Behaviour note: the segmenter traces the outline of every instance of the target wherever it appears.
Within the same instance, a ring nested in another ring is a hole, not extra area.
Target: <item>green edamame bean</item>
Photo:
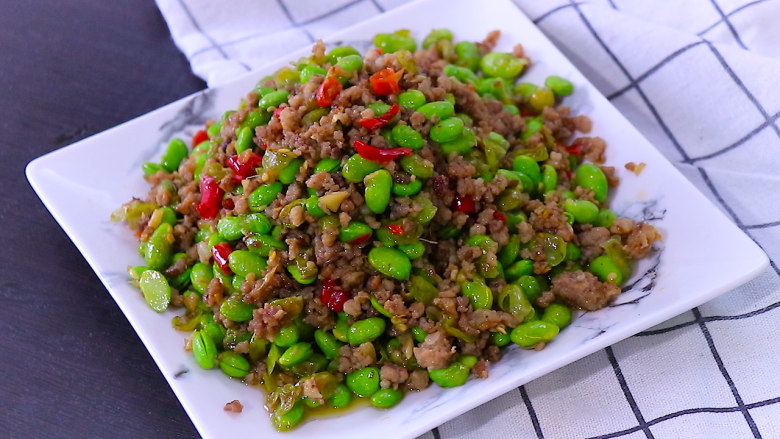
[[[521,73],[527,64],[527,60],[515,57],[508,53],[498,52],[491,52],[482,57],[480,64],[480,68],[485,76],[490,77],[498,77],[508,79],[513,79]]]
[[[520,111],[518,107],[516,105],[510,104],[505,104],[504,106],[504,110],[509,113],[518,116],[520,115]]]
[[[260,213],[251,213],[243,217],[243,225],[246,230],[252,233],[263,234],[267,233],[272,229],[272,225],[269,219],[264,215]]]
[[[340,355],[339,350],[342,345],[332,334],[321,329],[317,329],[314,334],[315,341],[317,345],[326,357],[330,359],[338,358]]]
[[[553,91],[554,94],[560,96],[566,96],[570,95],[573,91],[573,84],[569,81],[559,76],[552,75],[545,78],[545,86]]]
[[[411,260],[418,259],[424,254],[426,249],[424,244],[421,242],[415,242],[415,243],[399,245],[398,248],[401,251]]]
[[[559,328],[554,324],[540,320],[533,320],[522,324],[512,330],[509,336],[513,342],[523,347],[531,347],[541,342],[546,342],[551,340],[559,333]]]
[[[573,216],[575,222],[583,224],[591,224],[597,220],[599,213],[598,207],[592,202],[585,200],[566,199],[564,203],[564,207],[565,211]]]
[[[393,182],[391,174],[386,169],[380,169],[364,177],[365,191],[365,201],[368,208],[374,213],[379,214],[384,212],[389,204]]]
[[[312,77],[317,75],[321,75],[325,76],[327,72],[324,68],[316,65],[306,65],[301,69],[300,74],[300,82],[303,84],[307,83]]]
[[[444,72],[448,77],[453,77],[466,84],[472,83],[473,84],[478,82],[480,78],[474,72],[474,71],[466,67],[462,67],[454,64],[450,64],[444,67]]]
[[[462,135],[464,128],[464,124],[462,120],[456,117],[452,117],[442,120],[432,127],[429,135],[432,140],[438,143],[444,143],[453,141],[457,139]]]
[[[426,118],[429,119],[434,116],[438,117],[439,121],[448,118],[454,114],[454,105],[447,101],[437,101],[435,102],[431,102],[418,107],[415,111],[425,115]]]
[[[502,333],[498,332],[492,332],[490,335],[490,340],[494,345],[499,347],[503,347],[507,345],[511,342],[511,338],[509,334]]]
[[[147,305],[155,311],[160,313],[166,310],[170,302],[171,296],[171,289],[167,280],[163,274],[155,270],[146,270],[140,275],[139,286]]]
[[[334,408],[342,408],[348,406],[351,401],[352,393],[348,387],[344,384],[338,384],[335,389],[334,394],[326,401]]]
[[[421,134],[408,125],[402,125],[400,124],[393,127],[391,131],[391,135],[393,142],[397,145],[414,149],[419,149],[423,147],[425,143]]]
[[[181,162],[189,153],[186,143],[181,138],[173,138],[169,143],[164,153],[160,164],[167,172],[171,173],[177,170]]]
[[[381,389],[376,392],[370,397],[370,401],[373,406],[380,408],[388,408],[392,407],[401,401],[404,395],[402,390],[389,388],[385,389]]]
[[[528,100],[533,93],[540,87],[532,83],[526,82],[520,82],[514,86],[513,91],[514,95],[519,95]]]
[[[596,164],[586,163],[579,166],[576,171],[573,183],[577,186],[592,190],[596,199],[600,202],[604,202],[607,196],[608,186],[607,180],[605,174]]]
[[[354,48],[350,46],[340,46],[332,49],[327,53],[326,58],[327,62],[332,65],[336,64],[339,59],[345,56],[350,55],[360,55],[360,53]]]
[[[169,266],[172,258],[172,251],[171,247],[173,240],[173,227],[167,223],[161,223],[151,235],[144,248],[143,255],[147,266],[154,270],[162,271]]]
[[[386,276],[399,280],[407,280],[411,272],[411,263],[408,257],[399,250],[387,247],[376,247],[371,249],[368,256],[369,262],[373,267]]]
[[[489,309],[492,307],[493,299],[493,295],[491,289],[482,281],[476,280],[474,281],[466,281],[461,284],[461,291],[464,296],[468,298],[474,309]]]
[[[254,235],[246,239],[246,243],[250,251],[262,256],[268,257],[272,250],[288,250],[287,244],[273,236],[273,228],[272,230],[272,234],[268,235]]]
[[[442,387],[448,388],[449,387],[456,387],[465,384],[468,379],[470,370],[467,366],[459,362],[455,362],[445,368],[430,370],[429,375],[430,379]]]
[[[313,174],[321,172],[333,172],[337,170],[341,163],[339,160],[328,158],[319,161],[315,166],[313,170]]]
[[[516,260],[520,250],[521,244],[520,238],[517,234],[510,237],[508,242],[501,250],[498,254],[498,258],[500,263],[504,266],[508,267]]]
[[[236,275],[234,275],[231,282],[232,287],[234,291],[240,291],[242,287],[243,283],[246,279],[244,276]]]
[[[304,342],[299,342],[287,348],[278,360],[278,364],[284,367],[289,367],[300,363],[306,360],[314,353],[311,344]]]
[[[229,320],[236,322],[245,322],[252,319],[254,310],[258,307],[242,301],[242,294],[234,294],[222,302],[220,309],[220,313]]]
[[[426,103],[426,99],[424,94],[418,90],[410,90],[400,93],[398,96],[398,105],[405,109],[411,109],[413,110],[418,108]]]
[[[564,305],[556,303],[552,303],[544,311],[541,320],[555,325],[561,329],[565,328],[571,321],[572,317],[572,313],[570,309]]]
[[[239,127],[243,129],[245,127],[250,129],[253,134],[256,128],[260,126],[267,125],[270,120],[272,116],[272,113],[262,110],[257,109],[249,113],[244,121]]]
[[[209,284],[213,278],[213,272],[211,267],[204,263],[199,262],[194,264],[190,273],[190,280],[193,288],[200,294],[204,294]]]
[[[339,239],[343,242],[350,243],[364,236],[373,234],[373,229],[366,224],[362,222],[356,221],[352,221],[345,227],[339,227]]]
[[[407,50],[413,53],[416,49],[417,45],[415,40],[410,36],[397,33],[381,33],[374,36],[374,45],[382,50],[382,53],[393,53],[399,50]]]
[[[329,108],[317,108],[306,113],[301,119],[302,125],[306,126],[310,125],[314,123],[319,123],[322,118],[329,114]]]
[[[363,58],[359,55],[353,54],[344,56],[339,59],[336,64],[346,71],[351,72],[359,71],[363,66]]]
[[[482,252],[487,252],[491,251],[495,252],[498,248],[498,244],[491,238],[486,235],[481,234],[477,234],[467,238],[466,245],[478,247],[484,251]]]
[[[278,108],[282,103],[286,103],[289,96],[289,92],[285,90],[278,90],[266,94],[261,97],[258,102],[258,107],[262,109],[267,110],[272,107]]]
[[[380,317],[371,317],[366,319],[357,321],[350,326],[347,335],[348,344],[357,345],[374,340],[383,334],[386,327],[386,320]]]
[[[280,329],[277,333],[273,340],[273,343],[282,348],[287,348],[297,343],[300,337],[300,331],[298,327],[294,325],[292,325]]]
[[[228,260],[230,268],[235,274],[245,277],[250,273],[254,273],[258,278],[262,276],[267,267],[267,261],[260,256],[247,250],[236,250],[229,254]]]
[[[275,183],[261,185],[251,192],[248,198],[248,203],[251,210],[256,211],[262,210],[266,206],[272,203],[283,189],[283,186],[281,182],[273,182]]]
[[[243,237],[243,228],[245,220],[245,217],[240,217],[228,215],[220,219],[217,224],[217,231],[220,237],[221,238],[226,241],[232,241],[237,240]]]
[[[581,250],[578,245],[573,242],[569,242],[567,245],[566,254],[566,260],[571,261],[578,261],[581,255]]]
[[[467,154],[476,144],[476,136],[474,132],[471,128],[464,128],[461,137],[452,141],[440,144],[440,148],[444,154],[448,155],[453,152],[456,152],[460,154]]]
[[[380,372],[378,368],[374,367],[365,367],[347,375],[346,380],[347,387],[355,394],[360,397],[364,397],[371,396],[380,389]]]
[[[404,184],[400,183],[393,183],[392,188],[392,194],[401,197],[408,196],[406,197],[415,195],[421,191],[422,187],[422,182],[419,180],[413,180],[408,183]]]
[[[375,102],[367,105],[367,108],[369,108],[373,111],[375,116],[380,116],[386,113],[391,107],[390,105],[384,102],[380,101]]]
[[[411,331],[416,342],[421,343],[423,343],[428,334],[427,333],[427,332],[422,329],[418,327],[412,327]]]
[[[597,226],[604,227],[608,228],[611,227],[617,217],[616,213],[609,209],[600,209],[598,217],[594,224]]]
[[[334,326],[333,333],[334,337],[338,340],[345,343],[348,341],[347,337],[347,333],[349,329],[349,326],[347,322],[348,317],[346,313],[340,312],[337,317],[336,325]]]
[[[315,282],[317,278],[316,271],[312,274],[306,274],[296,265],[292,264],[287,266],[287,270],[295,281],[303,285],[307,285],[311,284]]]
[[[433,163],[416,154],[412,154],[404,157],[400,160],[401,167],[409,174],[421,179],[431,178],[433,176],[434,168]]]
[[[513,161],[513,170],[521,172],[530,178],[535,185],[542,182],[542,177],[540,168],[537,162],[529,156],[523,155],[518,155]]]
[[[608,282],[617,285],[621,285],[623,281],[623,274],[618,265],[607,255],[601,255],[590,262],[589,271],[598,277],[603,282]]]
[[[305,205],[307,212],[313,216],[319,218],[325,215],[324,211],[319,205],[319,196],[315,195],[311,195],[311,196],[307,198]]]
[[[478,362],[478,358],[476,356],[472,355],[464,355],[458,359],[458,362],[464,365],[469,368],[473,368],[476,363]]]
[[[453,37],[452,33],[450,30],[443,28],[437,29],[432,29],[428,35],[423,39],[422,45],[423,49],[427,49],[431,46],[442,40],[452,41]]]
[[[521,287],[524,295],[528,300],[532,302],[536,300],[541,294],[543,289],[539,281],[540,278],[529,275],[525,275],[516,280],[514,283],[515,284]]]
[[[146,162],[142,164],[142,170],[145,176],[150,176],[155,174],[161,170],[163,169],[161,165],[156,163],[150,162]]]
[[[521,137],[523,140],[527,140],[533,135],[540,131],[543,127],[543,123],[539,118],[534,118],[527,121],[526,130],[522,133]]]
[[[250,365],[247,359],[240,354],[232,351],[224,351],[218,357],[219,368],[228,376],[236,378],[241,378],[247,375],[250,369]]]
[[[297,175],[301,167],[305,161],[303,158],[299,157],[294,159],[286,166],[280,172],[278,178],[279,182],[286,184],[290,184],[295,181]]]
[[[177,222],[177,216],[175,210],[170,207],[167,206],[160,208],[162,213],[162,222],[170,224],[171,226],[175,226]]]
[[[366,176],[380,169],[381,165],[378,163],[368,160],[357,154],[355,154],[346,161],[342,169],[342,174],[347,181],[354,183],[362,182]]]
[[[302,421],[305,411],[305,405],[298,400],[289,411],[282,413],[278,411],[274,412],[271,418],[272,425],[279,431],[287,431],[291,430]]]
[[[533,260],[527,259],[523,259],[513,263],[505,268],[505,277],[508,282],[513,282],[521,277],[529,275],[533,273],[533,267],[534,263]]]
[[[207,133],[209,138],[212,139],[216,138],[219,134],[221,129],[222,123],[220,122],[216,122],[212,124],[207,128]]]
[[[469,41],[460,41],[454,45],[454,52],[456,56],[455,64],[464,67],[466,67],[474,71],[478,68],[481,58],[481,54],[476,44]]]
[[[544,192],[553,191],[557,188],[557,171],[552,165],[548,164],[544,164],[541,168],[542,174],[542,181],[544,188]]]
[[[197,363],[204,369],[211,369],[216,366],[217,354],[217,348],[213,339],[202,330],[194,331],[191,342],[192,351]]]
[[[253,139],[254,135],[254,131],[250,127],[246,126],[247,127],[240,128],[237,134],[237,137],[235,145],[235,150],[237,154],[239,154],[244,151],[250,149],[254,146]]]

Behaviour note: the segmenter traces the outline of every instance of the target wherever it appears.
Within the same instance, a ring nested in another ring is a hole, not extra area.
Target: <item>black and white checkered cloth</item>
[[[771,268],[751,282],[689,312],[545,376],[438,427],[423,438],[751,438],[780,438],[780,309],[780,215],[780,27],[780,0],[657,0],[633,1],[513,0],[625,116],[706,195],[771,256]],[[229,8],[241,14],[223,13],[224,3],[211,0],[157,0],[177,44],[189,59],[195,73],[214,86],[338,30],[407,2],[403,0],[232,0]]]

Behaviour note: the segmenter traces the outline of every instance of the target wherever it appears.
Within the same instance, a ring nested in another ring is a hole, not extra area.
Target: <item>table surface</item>
[[[205,87],[204,83],[191,73],[186,60],[174,45],[163,19],[153,1],[39,0],[32,2],[3,2],[0,25],[0,174],[5,177],[0,216],[4,224],[0,234],[4,252],[0,253],[0,377],[0,437],[66,437],[163,438],[198,437],[197,432],[132,327],[73,244],[42,205],[24,177],[25,164],[39,156],[115,126]],[[111,166],[110,162],[93,164],[97,166]]]

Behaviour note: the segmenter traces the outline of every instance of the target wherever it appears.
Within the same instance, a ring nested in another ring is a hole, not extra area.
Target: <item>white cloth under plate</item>
[[[653,438],[780,438],[780,354],[776,344],[780,337],[780,272],[775,261],[780,261],[780,146],[780,0],[593,0],[514,0],[519,8],[527,14],[622,113],[682,172],[770,255],[773,262],[769,269],[752,282],[665,323],[536,380],[444,424],[422,437],[428,438],[581,438],[588,437]],[[195,73],[214,86],[345,27],[403,4],[408,0],[231,0],[229,9],[212,0],[157,0],[175,41],[188,58]]]

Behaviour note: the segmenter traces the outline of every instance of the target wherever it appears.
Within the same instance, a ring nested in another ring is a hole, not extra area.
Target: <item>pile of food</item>
[[[590,132],[590,120],[558,104],[574,87],[565,79],[550,75],[542,86],[517,80],[531,64],[518,44],[511,53],[493,52],[498,31],[481,42],[454,42],[451,31],[436,28],[423,40],[421,50],[407,31],[376,35],[375,46],[362,56],[353,47],[337,47],[327,52],[321,41],[314,45],[312,55],[261,80],[237,107],[193,136],[191,149],[182,139],[172,139],[160,163],[146,163],[142,168],[152,188],[144,200],[134,198],[115,212],[112,219],[127,222],[137,234],[145,266],[130,267],[130,276],[154,311],[183,306],[185,313],[174,318],[173,327],[190,333],[186,346],[204,369],[219,367],[226,375],[265,387],[274,427],[286,431],[319,410],[345,407],[360,397],[383,409],[399,403],[406,391],[421,390],[433,382],[443,387],[461,386],[472,375],[482,379],[510,342],[526,349],[542,349],[570,322],[573,309],[600,310],[621,293],[620,284],[630,276],[632,261],[646,255],[659,235],[653,226],[618,217],[608,207],[608,190],[618,184],[613,168],[604,166],[605,141],[574,134]],[[241,410],[235,401],[225,409]]]

